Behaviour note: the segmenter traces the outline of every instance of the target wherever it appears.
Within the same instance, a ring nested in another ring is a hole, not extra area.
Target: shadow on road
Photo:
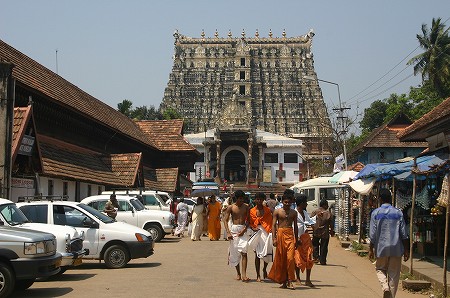
[[[97,275],[98,274],[80,274],[67,272],[62,275],[56,276],[52,276],[48,278],[38,279],[35,281],[40,282],[44,282],[63,281],[77,281],[86,280],[93,277]]]
[[[24,291],[19,291],[13,292],[12,296],[11,297],[19,298],[40,297],[59,297],[64,296],[73,291],[73,289],[68,287],[62,288],[39,288],[33,289],[32,287]]]
[[[165,238],[161,239],[160,243],[177,243],[181,241],[181,238],[177,238],[179,237],[175,238]]]

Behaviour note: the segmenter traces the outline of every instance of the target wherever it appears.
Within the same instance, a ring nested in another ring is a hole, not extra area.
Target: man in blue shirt
[[[374,255],[374,247],[376,252],[376,268],[377,276],[381,284],[383,291],[383,298],[395,297],[397,290],[399,281],[401,265],[401,259],[402,255],[405,262],[409,257],[409,242],[405,227],[405,223],[402,211],[391,206],[391,192],[387,189],[380,189],[379,197],[382,205],[371,213],[370,228],[370,245],[369,258],[373,259]]]

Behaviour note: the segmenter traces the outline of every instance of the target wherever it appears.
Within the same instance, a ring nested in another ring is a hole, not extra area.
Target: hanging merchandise
[[[410,194],[404,194],[397,190],[396,193],[396,207],[402,210],[411,203],[412,197]]]
[[[416,199],[416,204],[422,208],[426,210],[429,210],[430,208],[430,199],[429,192],[427,187],[424,187],[421,192],[417,194]]]
[[[449,197],[448,190],[448,175],[450,174],[446,174],[443,180],[442,186],[441,188],[441,192],[438,198],[437,197],[437,202],[439,206],[446,207],[448,202],[448,195]]]

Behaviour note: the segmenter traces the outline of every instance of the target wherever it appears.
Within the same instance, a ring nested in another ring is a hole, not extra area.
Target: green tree
[[[395,94],[391,94],[389,98],[385,101],[387,105],[386,114],[383,120],[383,124],[389,121],[399,114],[402,113],[406,115],[410,118],[411,118],[411,112],[414,105],[413,104],[409,98],[404,94],[399,95]]]
[[[385,117],[387,113],[387,105],[384,101],[380,100],[377,100],[372,103],[369,108],[364,109],[364,114],[363,118],[360,122],[360,127],[363,131],[371,131],[380,126],[383,124]]]
[[[133,105],[131,101],[126,99],[125,99],[120,103],[118,103],[117,108],[118,106],[118,111],[127,116],[127,117],[131,117],[133,109],[132,110],[132,105]]]
[[[423,85],[419,87],[411,87],[409,94],[409,100],[413,103],[413,107],[408,115],[411,117],[411,120],[416,120],[418,119],[438,105],[446,98],[450,96],[450,92],[444,95],[444,97],[440,97],[438,93],[429,81],[425,81]]]
[[[448,34],[449,28],[445,29],[445,24],[441,23],[441,18],[434,19],[433,17],[431,28],[430,30],[426,24],[422,24],[422,35],[417,34],[417,37],[420,47],[425,51],[408,61],[409,65],[414,64],[414,74],[422,73],[422,81],[429,80],[439,94],[443,96],[446,91],[449,87],[450,67],[450,38]]]
[[[169,107],[170,108],[165,109],[165,110],[162,115],[164,120],[177,119],[181,119],[182,117],[180,113],[174,109]]]

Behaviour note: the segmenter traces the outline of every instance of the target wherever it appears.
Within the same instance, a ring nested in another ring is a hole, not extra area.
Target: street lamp
[[[304,76],[303,78],[307,80],[313,81],[316,79],[318,81],[330,84],[337,86],[338,93],[339,107],[338,109],[339,113],[338,119],[339,119],[341,123],[342,129],[341,133],[343,134],[343,145],[344,165],[344,169],[347,170],[347,159],[346,144],[345,137],[346,139],[346,134],[344,120],[343,111],[351,108],[348,108],[342,107],[342,103],[341,101],[339,84],[334,82],[329,81],[316,78],[315,78],[311,76]],[[323,147],[322,150],[323,152]]]

